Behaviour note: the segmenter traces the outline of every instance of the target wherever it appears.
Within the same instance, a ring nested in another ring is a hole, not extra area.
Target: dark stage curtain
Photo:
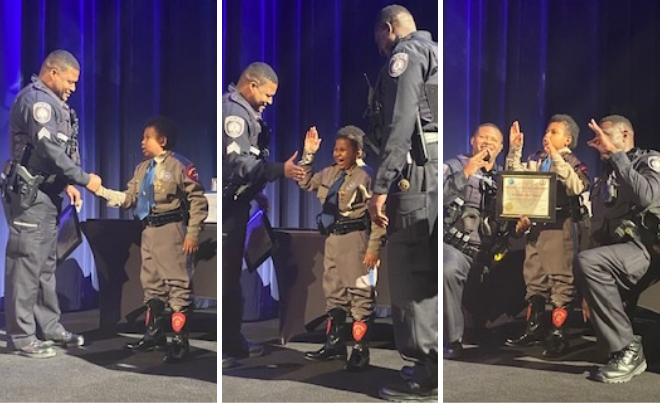
[[[33,0],[27,1],[2,1],[0,7],[0,88],[3,95],[0,110],[0,160],[9,158],[8,112],[15,95],[38,72],[44,57],[52,50],[62,48],[71,51],[81,63],[81,78],[69,102],[80,118],[82,164],[85,170],[101,174],[105,186],[117,189],[124,189],[136,166],[143,158],[140,146],[144,123],[148,117],[158,114],[169,116],[179,124],[180,136],[176,150],[195,163],[202,181],[208,189],[217,167],[217,98],[216,25],[217,5],[215,0]],[[79,218],[131,218],[131,213],[108,208],[84,190],[84,206]],[[91,277],[92,284],[97,284],[92,254],[86,243],[72,255],[86,277]],[[4,296],[4,253],[8,231],[4,219],[0,225],[0,293]]]
[[[270,150],[273,161],[286,161],[295,150],[301,152],[305,133],[310,126],[316,125],[323,140],[315,165],[319,169],[331,164],[335,133],[340,127],[351,124],[367,130],[367,121],[361,117],[366,107],[367,86],[363,73],[367,73],[373,85],[385,59],[379,55],[374,40],[373,28],[378,11],[393,1],[313,0],[222,0],[222,87],[225,92],[229,83],[236,82],[242,70],[251,62],[262,61],[271,65],[279,76],[279,87],[272,106],[266,109],[265,118],[273,130]],[[274,226],[316,229],[316,215],[321,208],[315,195],[300,190],[295,182],[288,180],[278,180],[267,187],[266,191],[271,203],[270,219]],[[415,18],[418,29],[428,30],[437,41],[438,6],[436,1],[419,0],[396,2],[409,9]],[[376,164],[370,149],[371,156],[366,159],[370,166]]]
[[[660,25],[656,24],[660,16],[660,3],[652,0],[626,1],[587,0],[580,1],[560,0],[445,0],[443,9],[444,91],[444,119],[443,156],[446,160],[459,153],[469,151],[469,137],[479,123],[492,121],[501,128],[505,137],[505,149],[498,162],[503,163],[508,143],[508,131],[513,120],[520,120],[525,137],[525,156],[541,149],[541,141],[549,117],[556,113],[568,113],[574,117],[581,129],[576,155],[588,164],[592,178],[598,175],[599,163],[596,151],[584,144],[594,136],[586,123],[592,118],[598,119],[613,112],[630,118],[635,128],[637,145],[647,148],[660,148],[655,117],[660,107]]]

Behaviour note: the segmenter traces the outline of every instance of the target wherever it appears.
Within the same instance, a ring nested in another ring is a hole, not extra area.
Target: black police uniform
[[[21,144],[30,143],[33,147],[27,166],[31,174],[44,176],[44,180],[36,194],[36,198],[25,208],[21,206],[20,194],[7,190],[3,203],[10,232],[6,252],[6,271],[5,276],[8,349],[19,349],[31,344],[36,338],[36,323],[40,327],[45,339],[59,339],[66,331],[59,322],[60,314],[55,281],[58,218],[62,201],[60,194],[68,184],[86,186],[91,178],[79,165],[80,158],[78,154],[74,128],[77,125],[67,104],[58,97],[37,77],[33,77],[31,83],[19,92],[10,110],[10,132],[14,146],[13,161],[20,161]]]
[[[222,293],[223,309],[223,353],[237,357],[248,356],[248,345],[240,331],[243,312],[243,299],[240,281],[247,223],[249,215],[251,197],[242,197],[248,194],[252,194],[251,189],[263,188],[264,184],[284,176],[284,163],[265,161],[267,141],[267,129],[260,116],[237,90],[234,86],[230,86],[228,92],[222,96],[223,134],[223,166],[222,175],[223,197],[222,227],[223,233],[223,289]],[[252,186],[235,201],[234,197],[246,185]]]
[[[443,208],[446,212],[445,217],[447,230],[443,242],[443,299],[444,341],[448,351],[447,356],[460,355],[460,343],[464,331],[463,294],[470,271],[478,265],[484,266],[475,259],[484,237],[492,236],[495,229],[484,227],[484,218],[493,212],[494,196],[488,193],[495,190],[496,175],[500,168],[496,164],[491,171],[480,170],[467,179],[463,170],[470,156],[460,155],[456,158],[446,161],[443,167]],[[453,352],[450,346],[453,342],[458,352]],[[455,207],[457,212],[448,213],[450,207]],[[457,230],[458,235],[450,236],[453,230]],[[458,199],[461,203],[457,204]]]
[[[631,321],[625,311],[620,291],[628,291],[642,278],[649,268],[651,257],[649,250],[636,235],[641,229],[638,212],[652,206],[657,206],[660,199],[660,152],[634,149],[627,153],[621,152],[614,153],[609,160],[604,162],[605,172],[595,183],[590,196],[592,208],[591,231],[594,241],[602,246],[580,252],[577,259],[578,269],[576,274],[584,287],[584,295],[590,307],[591,319],[600,337],[605,341],[609,352],[628,354],[628,360],[636,363],[635,372],[641,373],[646,367],[644,356],[638,337],[634,337]],[[597,377],[606,382],[632,378],[627,369],[602,369]],[[633,232],[626,234],[625,229],[630,223],[634,223]]]
[[[376,96],[382,106],[383,134],[379,165],[374,184],[374,193],[388,194],[387,207],[390,219],[388,243],[388,261],[395,337],[397,348],[403,357],[416,361],[411,380],[426,389],[436,389],[438,382],[438,299],[437,278],[438,274],[437,255],[438,166],[437,121],[430,105],[437,105],[437,101],[427,99],[424,84],[437,84],[438,57],[438,46],[427,31],[417,31],[397,41],[386,65],[381,71],[376,90]],[[419,165],[409,156],[418,110],[421,117],[423,128],[427,135],[435,134],[435,140],[427,139],[428,161],[423,165]]]

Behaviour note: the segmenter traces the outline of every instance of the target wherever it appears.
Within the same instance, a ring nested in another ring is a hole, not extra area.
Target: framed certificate
[[[498,218],[516,220],[522,216],[526,216],[535,222],[554,222],[556,218],[556,174],[549,172],[525,172],[503,171],[498,174],[497,209]]]
[[[74,205],[69,204],[61,211],[59,218],[56,252],[57,256],[57,265],[64,261],[82,242],[82,234],[80,229],[80,225],[76,209]]]

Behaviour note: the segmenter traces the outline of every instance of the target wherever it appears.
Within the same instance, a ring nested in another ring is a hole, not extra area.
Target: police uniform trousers
[[[240,330],[242,321],[244,302],[240,280],[241,276],[247,223],[249,218],[249,203],[236,206],[223,208],[223,215],[222,230],[223,234],[222,247],[222,338],[223,353],[243,348],[245,343]]]
[[[536,294],[550,300],[556,307],[564,307],[573,300],[575,292],[573,266],[575,247],[578,242],[577,227],[573,223],[570,217],[566,218],[558,217],[557,223],[542,223],[534,226],[527,236],[523,274],[526,287],[526,301]]]
[[[428,144],[429,161],[423,166],[410,165],[406,170],[409,175],[410,187],[407,191],[389,194],[387,205],[392,231],[388,238],[388,263],[394,332],[397,349],[403,357],[415,362],[412,379],[422,386],[436,388],[438,381],[438,242],[437,222],[438,198],[438,166],[437,143]]]
[[[366,231],[355,231],[342,235],[330,234],[325,241],[323,287],[326,298],[326,312],[338,308],[351,312],[354,321],[364,321],[372,314],[374,307],[373,291],[369,283],[369,275],[362,263],[365,256],[368,241]]]
[[[453,342],[461,340],[464,332],[465,323],[463,311],[463,295],[468,277],[470,271],[473,265],[473,259],[452,246],[443,242],[443,320],[446,342]]]
[[[580,252],[577,259],[577,269],[576,273],[581,283],[584,295],[590,308],[591,318],[597,332],[598,337],[605,341],[610,353],[619,351],[631,343],[633,339],[633,332],[632,325],[628,316],[625,312],[620,290],[629,291],[644,275],[650,266],[650,256],[646,248],[640,243],[633,241],[629,241],[625,243],[603,246]]]
[[[10,193],[11,199],[10,203],[3,199],[3,204],[9,229],[9,235],[6,251],[5,278],[5,305],[7,340],[7,346],[9,350],[19,349],[28,345],[36,339],[36,325],[38,324],[45,339],[54,338],[66,330],[59,322],[61,314],[57,297],[55,272],[56,266],[57,221],[62,199],[57,195],[48,195],[38,190],[35,202],[27,209],[20,208],[18,195]]]
[[[145,227],[142,232],[141,241],[141,253],[142,261],[140,278],[143,289],[145,303],[152,299],[156,299],[169,303],[170,307],[180,309],[188,307],[191,303],[193,298],[192,285],[192,259],[183,253],[183,243],[185,236],[185,230],[183,222],[179,221],[156,227]]]

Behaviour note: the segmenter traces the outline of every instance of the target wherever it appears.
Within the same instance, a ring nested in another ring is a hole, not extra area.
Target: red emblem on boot
[[[367,324],[363,322],[359,321],[355,321],[353,324],[352,330],[352,334],[355,341],[358,342],[363,338],[367,330]]]
[[[172,322],[172,328],[174,332],[180,332],[183,327],[184,326],[186,321],[186,315],[180,312],[176,312],[172,314],[171,324]]]
[[[558,307],[553,310],[552,317],[552,321],[554,326],[558,328],[561,327],[564,323],[567,317],[567,310],[562,307]]]
[[[330,334],[330,332],[332,325],[332,318],[330,317],[327,318],[326,329],[326,334]]]
[[[148,325],[149,323],[151,310],[149,309],[148,308],[146,313],[145,320],[145,325]]]

